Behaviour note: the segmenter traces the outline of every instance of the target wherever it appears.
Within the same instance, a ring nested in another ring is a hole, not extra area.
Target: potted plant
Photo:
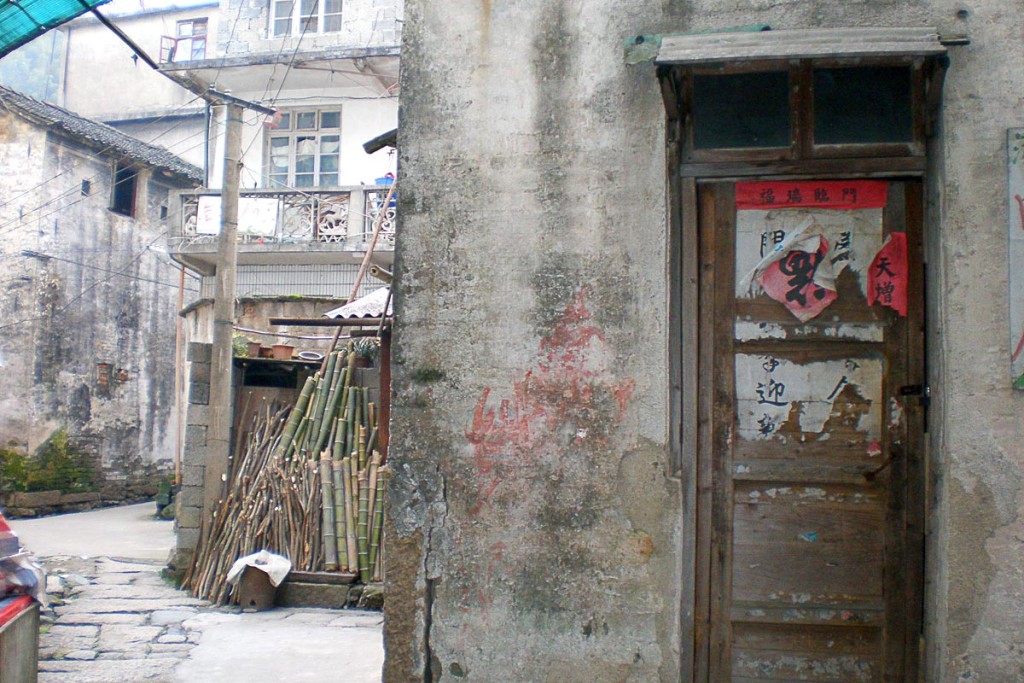
[[[249,340],[244,335],[234,334],[232,338],[232,355],[235,357],[245,357],[249,356],[248,347]]]
[[[379,340],[372,337],[362,337],[355,340],[352,345],[352,350],[355,355],[355,361],[354,365],[357,367],[373,367],[375,360],[379,353]]]

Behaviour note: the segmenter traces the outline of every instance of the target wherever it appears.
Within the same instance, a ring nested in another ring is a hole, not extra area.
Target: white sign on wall
[[[1010,361],[1013,382],[1016,389],[1024,390],[1024,128],[1008,130],[1008,218],[1009,242],[1008,246],[1009,290]]]
[[[279,200],[275,198],[249,197],[241,197],[239,201],[238,233],[247,235],[274,236],[279,212]],[[220,233],[221,211],[221,196],[204,195],[199,197],[196,230],[198,234],[209,235],[216,235]]]

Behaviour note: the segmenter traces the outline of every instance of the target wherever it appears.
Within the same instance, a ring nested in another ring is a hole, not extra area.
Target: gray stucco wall
[[[660,97],[652,69],[624,69],[613,3],[594,3],[585,9],[561,3],[478,4],[410,2],[403,53],[399,285],[392,452],[396,476],[390,492],[387,629],[387,681],[432,680],[674,680],[677,667],[679,485],[668,477],[666,353],[667,268],[663,134]]]
[[[889,2],[632,2],[550,0],[509,4],[408,0],[403,49],[400,216],[391,464],[396,473],[389,491],[385,680],[677,680],[680,639],[691,637],[677,625],[681,555],[681,484],[668,475],[668,266],[663,109],[652,65],[625,66],[621,38],[639,33],[682,32],[760,23],[779,29],[854,26],[935,26],[943,33],[968,33],[971,46],[952,48],[940,128],[934,142],[929,235],[929,358],[934,400],[930,416],[930,458],[934,482],[928,543],[928,680],[1020,680],[1024,631],[1018,609],[1024,595],[1021,474],[1024,469],[1024,395],[1011,391],[1008,370],[1005,129],[1024,125],[1024,33],[1017,3]]]

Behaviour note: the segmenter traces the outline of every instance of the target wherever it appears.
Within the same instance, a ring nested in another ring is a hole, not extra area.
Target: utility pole
[[[213,521],[213,513],[224,492],[231,446],[231,433],[233,417],[233,402],[232,379],[233,351],[232,347],[236,289],[237,239],[240,170],[241,166],[242,105],[229,101],[223,105],[226,111],[225,159],[221,195],[221,221],[218,245],[215,286],[214,312],[209,405],[209,420],[207,432],[207,456],[205,468],[203,527],[205,536]]]
[[[207,457],[205,462],[201,524],[201,535],[208,536],[217,504],[226,491],[226,478],[231,452],[231,436],[234,416],[232,374],[233,359],[232,346],[236,291],[237,230],[241,159],[242,108],[268,115],[276,114],[275,109],[238,98],[218,89],[215,83],[204,84],[190,77],[166,71],[125,33],[98,10],[78,0],[151,68],[214,106],[224,106],[226,115],[225,158],[221,195],[222,203],[215,286],[213,342],[206,440]],[[179,442],[176,452],[176,473],[180,465],[184,445]],[[181,400],[180,391],[176,391],[177,401]],[[181,363],[177,362],[177,371],[181,373]]]

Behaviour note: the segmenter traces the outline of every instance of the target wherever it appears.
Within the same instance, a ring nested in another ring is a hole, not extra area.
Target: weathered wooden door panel
[[[700,464],[695,668],[701,681],[900,681],[916,679],[916,642],[920,619],[920,454],[922,411],[910,387],[921,385],[920,185],[915,182],[847,181],[804,181],[787,183],[714,183],[699,186],[701,265],[701,405],[698,442]]]

